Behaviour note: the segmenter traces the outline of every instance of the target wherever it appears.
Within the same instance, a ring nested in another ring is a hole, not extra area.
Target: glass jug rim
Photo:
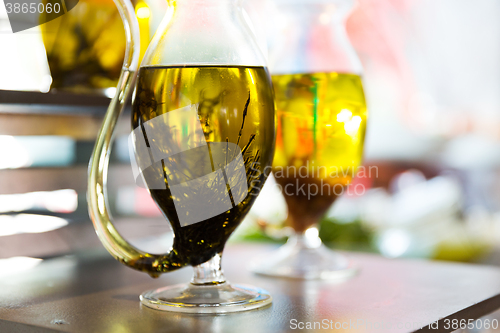
[[[169,3],[179,2],[179,6],[171,6],[157,30],[139,67],[156,67],[160,66],[173,67],[183,67],[195,65],[200,66],[226,66],[267,67],[266,49],[262,47],[257,40],[255,29],[252,28],[251,21],[241,5],[242,0],[169,0]]]

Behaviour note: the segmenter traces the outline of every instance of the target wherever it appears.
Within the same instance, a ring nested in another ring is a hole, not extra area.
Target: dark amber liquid
[[[198,116],[207,142],[227,142],[237,144],[243,152],[248,188],[248,194],[243,201],[224,213],[187,226],[181,226],[167,180],[167,190],[150,189],[150,193],[158,206],[170,222],[175,234],[173,249],[180,265],[197,265],[206,261],[222,251],[226,241],[248,212],[266,178],[265,168],[271,165],[274,151],[275,131],[275,112],[271,81],[266,69],[262,67],[234,67],[224,66],[216,67],[144,67],[140,69],[132,116],[132,125],[134,129],[159,115],[191,105],[197,105]],[[167,171],[163,165],[165,175]]]

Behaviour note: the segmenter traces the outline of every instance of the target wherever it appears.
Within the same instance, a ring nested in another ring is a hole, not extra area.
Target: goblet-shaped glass
[[[160,255],[147,253],[135,248],[119,235],[111,222],[106,205],[105,184],[111,139],[115,123],[129,90],[133,86],[134,64],[137,60],[135,19],[127,2],[116,0],[128,28],[130,50],[134,51],[131,57],[127,57],[118,92],[107,113],[91,160],[89,178],[89,208],[98,236],[108,251],[121,262],[133,268],[146,272],[154,277],[190,265],[194,267],[194,276],[191,283],[144,292],[140,298],[145,306],[163,310],[202,313],[218,313],[248,310],[269,304],[272,300],[268,293],[260,289],[229,284],[225,279],[220,266],[221,255],[226,241],[248,212],[267,176],[266,172],[274,154],[275,128],[275,115],[272,85],[263,57],[250,30],[244,22],[239,2],[231,0],[187,0],[169,1],[170,8],[146,53],[139,70],[132,108],[132,131],[129,142],[134,159],[132,164],[136,180],[146,186],[157,205],[170,222],[174,233],[173,247],[169,253]]]
[[[318,236],[317,224],[338,196],[342,194],[352,180],[361,162],[367,114],[361,76],[361,65],[345,33],[344,22],[352,4],[350,0],[275,0],[276,10],[274,14],[276,26],[270,40],[270,66],[277,107],[277,134],[276,151],[273,164],[273,174],[283,194],[288,207],[288,223],[296,233],[273,255],[253,266],[255,272],[267,275],[307,279],[326,278],[343,278],[353,275],[357,269],[345,257],[326,248]]]

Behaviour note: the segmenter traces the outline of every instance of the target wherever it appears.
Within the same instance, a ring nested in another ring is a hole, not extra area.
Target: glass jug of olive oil
[[[108,251],[123,264],[145,272],[153,277],[187,266],[194,266],[194,276],[190,283],[162,288],[146,292],[140,296],[141,302],[148,307],[169,311],[201,313],[222,313],[255,309],[271,303],[271,296],[265,291],[257,288],[228,284],[220,267],[221,257],[226,241],[250,209],[267,177],[274,153],[275,131],[275,110],[271,79],[268,73],[265,60],[251,31],[245,20],[245,15],[238,0],[169,0],[169,9],[146,52],[138,71],[139,48],[137,24],[130,1],[115,0],[124,19],[128,46],[117,92],[107,112],[95,146],[89,168],[88,200],[90,214],[99,238]],[[118,232],[113,225],[106,203],[106,177],[113,133],[117,119],[134,87],[132,114],[129,147],[135,157],[132,163],[136,180],[146,186],[157,205],[170,222],[174,233],[173,247],[167,254],[149,254],[132,246]]]

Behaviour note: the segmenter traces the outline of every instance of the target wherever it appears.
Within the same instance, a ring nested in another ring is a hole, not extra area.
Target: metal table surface
[[[171,332],[279,332],[302,331],[401,332],[421,331],[446,332],[453,330],[445,328],[445,319],[476,319],[500,307],[500,269],[495,267],[414,260],[393,260],[367,254],[346,253],[362,267],[360,274],[348,281],[340,283],[267,278],[251,274],[246,267],[251,259],[264,255],[275,248],[269,245],[249,244],[232,244],[227,246],[222,260],[226,277],[232,282],[254,285],[268,290],[273,295],[273,305],[263,309],[223,315],[198,315],[164,312],[147,308],[139,304],[138,295],[145,290],[189,281],[192,269],[187,268],[152,279],[145,274],[123,266],[101,249],[74,255],[45,260],[35,267],[23,273],[0,278],[0,332],[6,332]],[[429,329],[428,325],[438,320],[439,329]],[[315,330],[299,329],[317,322]]]

